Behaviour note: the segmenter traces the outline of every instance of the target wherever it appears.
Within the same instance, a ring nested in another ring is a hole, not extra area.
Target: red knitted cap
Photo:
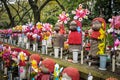
[[[92,22],[97,21],[101,22],[102,24],[103,22],[103,26],[102,26],[105,31],[106,27],[106,23],[104,19],[100,17],[96,17],[98,18],[94,18]]]
[[[36,60],[37,62],[38,65],[40,61],[40,55],[38,54],[31,54],[30,59],[31,60]]]
[[[64,69],[62,73],[62,74],[65,73],[70,77],[73,79],[71,80],[80,80],[80,75],[77,69],[76,68],[68,67]]]
[[[43,60],[42,63],[47,69],[48,67],[49,72],[53,72],[54,70],[55,61],[52,59],[46,58],[48,59]]]

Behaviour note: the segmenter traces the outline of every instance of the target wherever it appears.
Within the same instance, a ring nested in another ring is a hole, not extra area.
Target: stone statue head
[[[70,24],[70,30],[72,31],[76,31],[77,29],[77,23],[75,21],[71,21]]]

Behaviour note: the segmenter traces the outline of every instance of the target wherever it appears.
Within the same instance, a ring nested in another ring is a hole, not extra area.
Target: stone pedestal
[[[7,75],[7,67],[5,67],[4,70],[4,74]]]
[[[33,43],[33,51],[36,51],[37,53],[38,49],[38,43]]]
[[[30,49],[30,43],[29,40],[26,44],[26,49]]]
[[[13,40],[13,45],[16,45],[16,40]]]
[[[24,36],[23,39],[23,43],[22,44],[23,48],[26,48],[26,43],[27,45],[28,40],[27,36]]]
[[[73,61],[71,62],[75,63],[78,63],[78,56],[79,50],[78,49],[74,49],[72,50],[73,56]]]
[[[3,42],[7,43],[7,39],[3,39],[6,41]]]
[[[100,55],[100,65],[99,69],[102,70],[106,70],[107,59],[107,55]]]
[[[22,37],[20,35],[18,38],[18,46],[21,47],[23,46],[21,46],[23,41],[22,42]]]
[[[46,52],[46,46],[44,45],[42,45],[42,54],[45,54]]]
[[[60,48],[60,57],[62,60],[63,55],[62,57],[63,53],[63,48]]]
[[[19,76],[20,80],[22,80],[27,78],[26,73],[27,72],[25,67],[19,67]]]
[[[12,77],[12,72],[10,71],[8,71],[8,80],[13,80]]]
[[[46,45],[47,47],[47,40],[42,40],[42,54],[46,54],[47,53],[46,49],[47,51],[46,47],[47,49]]]
[[[59,47],[54,47],[54,56],[55,58],[59,58]]]

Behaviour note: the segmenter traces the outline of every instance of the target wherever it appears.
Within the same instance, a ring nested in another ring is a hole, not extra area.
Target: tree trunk
[[[31,7],[33,11],[34,17],[34,24],[36,24],[39,20],[40,22],[40,16],[41,10],[45,7],[47,3],[51,1],[52,0],[47,0],[39,7],[38,8],[36,1],[37,3],[37,0],[33,1],[34,0],[28,0]]]
[[[36,10],[33,11],[34,15],[34,21],[35,25],[39,20],[40,22],[40,11]]]
[[[1,3],[2,1],[7,11],[10,21],[10,26],[14,27],[15,25],[15,23],[11,13],[9,8],[6,2],[6,0],[1,0]]]
[[[32,0],[28,0],[31,7],[33,11],[34,19],[34,24],[36,24],[40,19],[40,10],[39,12],[38,7],[36,3]]]
[[[53,0],[46,0],[39,8],[37,5],[37,1],[39,0],[32,1],[34,0],[28,0],[31,7],[33,11],[34,17],[34,21],[35,25],[39,20],[40,22],[40,14],[43,8],[51,1]],[[55,0],[64,12],[65,10],[65,9],[63,5],[61,4],[60,3],[58,0]]]

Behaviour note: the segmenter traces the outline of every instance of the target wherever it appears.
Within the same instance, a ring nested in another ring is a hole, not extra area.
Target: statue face
[[[42,72],[47,74],[48,72],[49,74],[49,69],[47,68],[43,65],[41,65],[41,70]]]
[[[63,73],[62,78],[62,80],[72,80],[70,76],[69,76],[65,73]]]
[[[77,25],[75,21],[72,21],[70,24],[70,30],[75,31],[77,30]]]
[[[92,29],[96,31],[100,30],[100,29],[102,26],[101,22],[97,21],[94,21],[92,24]]]

